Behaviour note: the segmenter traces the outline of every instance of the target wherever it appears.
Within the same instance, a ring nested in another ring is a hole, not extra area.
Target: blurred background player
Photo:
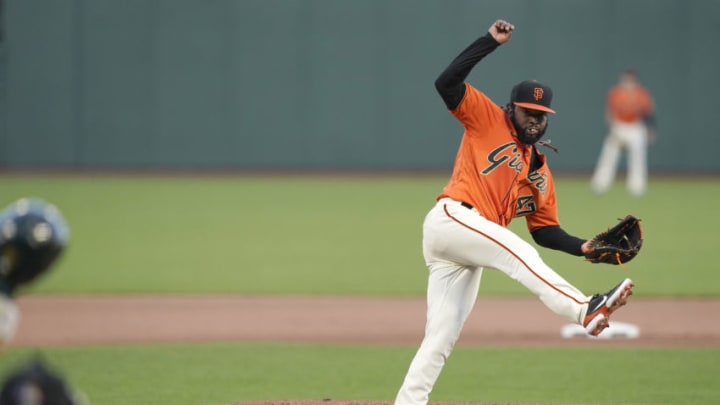
[[[605,193],[614,181],[621,153],[626,150],[627,156],[627,187],[629,192],[635,196],[643,196],[647,186],[647,146],[655,141],[654,103],[651,94],[639,81],[636,72],[632,69],[627,69],[622,72],[618,83],[609,90],[606,102],[606,120],[609,130],[604,141],[599,158],[592,177],[591,184],[592,190],[599,194]]]
[[[66,222],[59,210],[53,205],[41,199],[35,198],[22,198],[12,203],[0,212],[0,338],[4,344],[13,338],[19,319],[19,312],[14,300],[19,288],[29,284],[44,274],[55,264],[66,248],[69,238],[69,230]],[[0,392],[0,405],[77,405],[89,403],[84,397],[73,392],[68,386],[61,375],[47,366],[40,358],[34,358],[5,377]]]
[[[40,358],[34,359],[11,373],[4,379],[0,393],[0,405],[80,405],[89,403],[85,397],[73,391],[58,372],[50,368]]]
[[[12,339],[16,331],[20,315],[14,299],[19,287],[29,284],[48,271],[64,251],[68,243],[69,231],[65,220],[59,210],[53,205],[41,199],[35,198],[22,198],[12,203],[0,212],[0,340],[4,343]]]

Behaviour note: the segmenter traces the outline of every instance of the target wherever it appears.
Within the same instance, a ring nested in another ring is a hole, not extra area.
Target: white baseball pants
[[[627,153],[627,189],[633,196],[642,196],[646,190],[647,182],[647,164],[646,160],[647,148],[647,128],[642,122],[628,123],[617,122],[611,125],[610,131],[605,139],[592,177],[591,184],[592,190],[599,194],[606,192],[610,187],[615,178],[620,157],[624,149]]]
[[[423,228],[423,253],[429,272],[427,291],[427,318],[424,338],[411,364],[395,400],[396,405],[411,405],[427,404],[430,393],[457,340],[476,300],[484,267],[493,268],[501,271],[522,284],[538,297],[551,310],[569,321],[581,324],[588,305],[589,298],[565,280],[543,262],[535,248],[510,230],[485,219],[475,211],[462,206],[460,202],[447,198],[438,201],[426,216]]]

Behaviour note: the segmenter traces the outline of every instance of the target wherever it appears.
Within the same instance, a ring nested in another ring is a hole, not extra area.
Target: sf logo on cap
[[[536,87],[535,86],[533,95],[536,101],[539,101],[543,96],[543,89],[539,87]]]

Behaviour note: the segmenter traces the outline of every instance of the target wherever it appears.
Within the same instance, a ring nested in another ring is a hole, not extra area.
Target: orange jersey
[[[654,106],[652,99],[648,91],[643,87],[639,85],[633,88],[629,88],[617,85],[610,89],[608,93],[606,106],[609,115],[611,119],[618,121],[630,123],[635,122],[653,114]]]
[[[526,216],[527,227],[530,231],[546,226],[559,226],[554,185],[552,175],[545,161],[545,156],[536,152],[543,165],[536,171],[529,174],[529,169],[533,146],[527,146],[512,136],[515,131],[505,112],[484,94],[466,82],[466,94],[456,109],[450,112],[463,124],[465,131],[456,158],[451,178],[437,199],[448,197],[471,204],[484,218],[506,227],[514,217]]]

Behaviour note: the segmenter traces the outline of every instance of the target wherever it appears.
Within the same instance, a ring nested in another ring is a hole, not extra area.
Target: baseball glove
[[[590,240],[589,246],[590,250],[584,254],[586,260],[595,263],[603,263],[617,265],[626,263],[633,259],[639,252],[643,242],[643,235],[640,220],[632,215],[627,215],[625,218],[621,219],[619,223],[605,231],[598,234]]]

